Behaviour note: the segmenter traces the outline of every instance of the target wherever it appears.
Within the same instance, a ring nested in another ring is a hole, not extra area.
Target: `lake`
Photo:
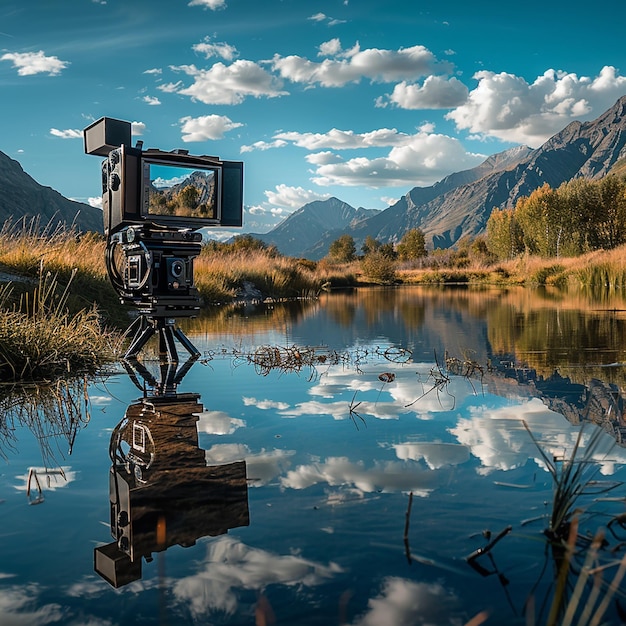
[[[626,427],[623,390],[626,364],[626,300],[623,294],[564,293],[554,290],[401,287],[361,289],[322,295],[318,300],[220,309],[195,320],[180,320],[180,328],[202,354],[184,370],[187,352],[179,345],[180,369],[166,368],[146,349],[142,368],[118,366],[98,379],[29,390],[4,390],[0,436],[0,625],[250,624],[356,625],[487,624],[548,624],[554,597],[563,601],[553,623],[566,623],[565,610],[595,609],[606,598],[605,624],[622,624],[626,613],[625,589],[618,579],[626,563]],[[168,381],[168,392],[155,397],[148,387],[155,381]],[[569,489],[567,504],[555,504],[555,485]],[[569,551],[554,545],[560,537],[571,542]],[[565,520],[552,535],[546,532],[557,519]]]

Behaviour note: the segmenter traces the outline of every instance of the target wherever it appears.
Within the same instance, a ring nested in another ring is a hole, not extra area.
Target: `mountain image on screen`
[[[161,187],[157,188],[151,179],[149,197],[149,215],[156,215],[213,219],[217,217],[216,186],[216,171],[195,171],[181,182],[168,187]]]

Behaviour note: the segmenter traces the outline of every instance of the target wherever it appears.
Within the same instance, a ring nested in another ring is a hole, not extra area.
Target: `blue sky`
[[[96,204],[100,198],[99,158],[83,153],[82,129],[103,115],[133,122],[134,138],[144,141],[144,148],[177,149],[245,162],[245,231],[266,232],[306,202],[335,196],[355,207],[384,209],[415,186],[431,185],[450,173],[473,167],[489,155],[520,144],[536,147],[571,121],[593,119],[626,93],[626,49],[623,44],[624,8],[616,1],[579,9],[571,3],[529,0],[524,3],[424,0],[264,0],[0,0],[0,151],[19,161],[31,177],[71,198]]]

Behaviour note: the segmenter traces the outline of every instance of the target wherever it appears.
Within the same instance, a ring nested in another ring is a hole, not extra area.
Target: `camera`
[[[199,310],[200,298],[194,283],[193,261],[201,251],[202,234],[195,231],[204,227],[241,227],[243,219],[243,162],[227,161],[215,156],[195,156],[182,149],[167,152],[157,149],[144,150],[141,142],[131,147],[131,122],[103,117],[83,130],[85,153],[105,157],[101,167],[104,233],[107,239],[106,264],[109,277],[122,302],[137,307],[142,315],[153,317],[189,317]]]

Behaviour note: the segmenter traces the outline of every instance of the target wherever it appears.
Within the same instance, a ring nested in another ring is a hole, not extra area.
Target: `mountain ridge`
[[[79,231],[88,231],[103,232],[103,219],[101,210],[86,204],[68,199],[50,187],[41,185],[25,172],[19,162],[0,151],[0,224],[9,219],[17,222],[25,218],[37,218],[41,228],[48,227],[54,228],[59,222],[69,226],[74,224]]]
[[[573,178],[597,179],[607,175],[618,162],[626,157],[626,96],[621,96],[612,107],[593,120],[585,122],[573,121],[536,149],[520,146],[492,155],[475,168],[451,174],[429,187],[414,187],[388,208],[338,228],[327,229],[320,238],[306,227],[308,213],[319,206],[306,205],[287,218],[267,234],[254,236],[272,243],[284,254],[284,238],[292,238],[292,219],[297,213],[298,231],[302,238],[299,246],[300,256],[318,260],[327,254],[330,243],[343,234],[352,235],[358,250],[368,235],[380,241],[397,243],[408,230],[418,227],[423,231],[429,248],[446,248],[455,245],[461,237],[482,235],[493,208],[512,208],[518,199],[547,183],[554,188]]]

